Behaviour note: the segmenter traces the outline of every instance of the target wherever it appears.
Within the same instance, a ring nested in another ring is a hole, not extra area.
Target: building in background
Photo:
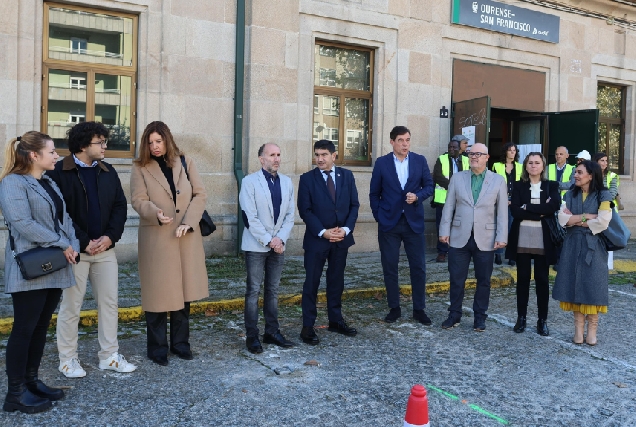
[[[551,158],[557,145],[566,145],[572,154],[584,149],[607,152],[611,169],[621,175],[622,216],[636,232],[635,163],[636,1],[626,0],[304,0],[108,0],[52,2],[37,0],[17,0],[0,5],[0,140],[4,141],[33,128],[51,135],[64,156],[64,134],[74,123],[98,119],[111,129],[107,158],[117,167],[127,193],[130,169],[144,126],[158,119],[168,123],[180,148],[194,156],[209,193],[208,210],[220,227],[206,242],[207,253],[234,253],[237,247],[238,177],[258,169],[257,150],[265,142],[279,143],[283,154],[281,170],[295,180],[313,164],[312,143],[319,139],[332,139],[338,150],[337,163],[354,170],[362,204],[356,231],[356,251],[377,250],[377,229],[366,198],[374,159],[390,151],[388,132],[396,123],[412,129],[412,149],[433,161],[444,151],[451,136],[463,132],[473,141],[487,143],[495,157],[504,143],[515,140],[523,153],[539,149]],[[238,32],[244,34],[244,109],[234,116]],[[137,214],[130,208],[126,232],[117,249],[122,259],[135,259]],[[288,249],[299,254],[304,227],[299,217]],[[435,240],[434,213],[427,206],[429,240]]]

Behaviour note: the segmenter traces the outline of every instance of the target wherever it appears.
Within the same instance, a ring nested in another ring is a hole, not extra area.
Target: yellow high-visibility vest
[[[609,189],[611,182],[615,177],[617,181],[617,189],[620,183],[619,175],[613,172],[609,171],[607,175],[606,187]],[[618,212],[618,202],[615,200],[613,200],[615,207],[615,211]]]
[[[437,184],[435,185],[434,201],[435,203],[444,204],[447,196],[447,190]],[[449,155],[446,153],[438,157],[442,167],[442,174],[448,179],[450,176]],[[461,155],[457,158],[460,158],[462,162],[462,171],[468,170],[469,166],[469,159],[465,156]]]
[[[569,182],[573,171],[575,167],[566,163],[560,182]],[[557,174],[555,173],[557,172],[556,168],[556,164],[550,164],[548,167],[548,180],[556,181]],[[567,190],[561,190],[561,196],[563,197]]]
[[[506,165],[507,164],[500,162],[498,162],[493,164],[493,171],[501,175],[505,179],[507,184]],[[522,164],[515,162],[515,181],[519,181],[521,178],[522,167],[523,168]]]

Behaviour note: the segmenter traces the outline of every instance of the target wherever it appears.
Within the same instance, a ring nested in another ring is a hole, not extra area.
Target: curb
[[[238,310],[244,309],[244,297],[224,300],[197,302],[191,304],[191,314],[197,314],[204,313],[209,310],[215,312]],[[364,298],[373,297],[377,295],[386,295],[385,286],[346,290],[343,293],[343,299]],[[139,321],[144,318],[144,312],[140,306],[131,307],[118,309],[118,318],[120,323]],[[450,281],[426,283],[426,295],[448,293],[450,286]],[[98,319],[97,310],[85,310],[80,313],[79,326],[92,326],[96,324]],[[509,275],[503,278],[495,277],[491,278],[491,288],[496,288],[508,286],[515,284],[515,279],[506,268],[502,270]],[[301,304],[302,294],[279,295],[279,305],[289,306]],[[13,318],[1,318],[0,323],[0,334],[10,334],[13,323]],[[400,285],[400,291],[402,295],[411,295],[411,285]],[[467,279],[465,289],[474,289],[476,285],[476,279]],[[326,302],[326,291],[318,293],[318,302]],[[57,322],[57,314],[53,314],[50,326],[55,326]],[[259,305],[262,305],[262,298],[259,298]]]

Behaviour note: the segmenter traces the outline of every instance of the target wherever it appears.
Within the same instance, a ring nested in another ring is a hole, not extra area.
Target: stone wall
[[[427,156],[431,169],[437,156],[445,151],[450,130],[449,119],[439,119],[439,108],[450,108],[452,87],[452,60],[459,59],[546,72],[545,111],[559,111],[595,108],[598,81],[627,85],[626,175],[621,176],[621,192],[626,209],[621,215],[636,232],[636,198],[633,194],[636,60],[636,33],[605,21],[516,1],[514,5],[560,16],[561,42],[553,44],[451,24],[451,0],[247,0],[243,165],[247,174],[259,169],[257,147],[269,141],[282,146],[282,173],[289,174],[297,185],[298,176],[312,167],[313,48],[317,39],[375,48],[373,115],[373,158],[390,152],[388,133],[395,124],[407,125],[412,131],[412,150]],[[90,6],[139,14],[137,111],[137,140],[147,122],[163,119],[170,127],[180,148],[194,157],[209,193],[208,211],[219,224],[218,232],[205,240],[207,253],[232,254],[236,247],[237,186],[233,172],[233,115],[236,0],[95,0]],[[40,0],[0,1],[0,139],[4,141],[20,133],[40,127],[43,4]],[[367,200],[372,167],[356,167],[354,171],[362,205],[356,231],[355,251],[377,251],[376,227]],[[636,8],[597,0],[585,2],[586,9],[636,21]],[[117,251],[128,260],[136,255],[136,214],[131,210],[126,233]],[[130,160],[113,159],[129,197]],[[288,248],[291,253],[300,253],[303,227],[299,217]],[[435,241],[434,213],[425,202],[429,244]],[[583,2],[572,0],[560,2],[580,8]]]

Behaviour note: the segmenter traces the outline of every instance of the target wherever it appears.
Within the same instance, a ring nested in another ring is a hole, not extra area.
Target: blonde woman
[[[67,213],[63,198],[57,186],[44,172],[53,169],[58,158],[52,139],[47,135],[32,131],[8,142],[5,151],[5,161],[0,180],[0,206],[13,242],[13,251],[8,240],[5,250],[5,293],[11,294],[14,311],[14,324],[6,347],[6,369],[8,380],[8,391],[3,408],[7,412],[19,411],[25,413],[34,413],[44,411],[52,406],[51,402],[64,398],[64,391],[46,386],[37,376],[46,340],[46,334],[52,315],[60,300],[63,289],[76,285],[71,265],[77,262],[80,242],[76,239],[71,219]],[[37,247],[57,247],[62,250],[68,263],[66,267],[47,275],[29,280],[24,278],[12,253],[18,254]]]

